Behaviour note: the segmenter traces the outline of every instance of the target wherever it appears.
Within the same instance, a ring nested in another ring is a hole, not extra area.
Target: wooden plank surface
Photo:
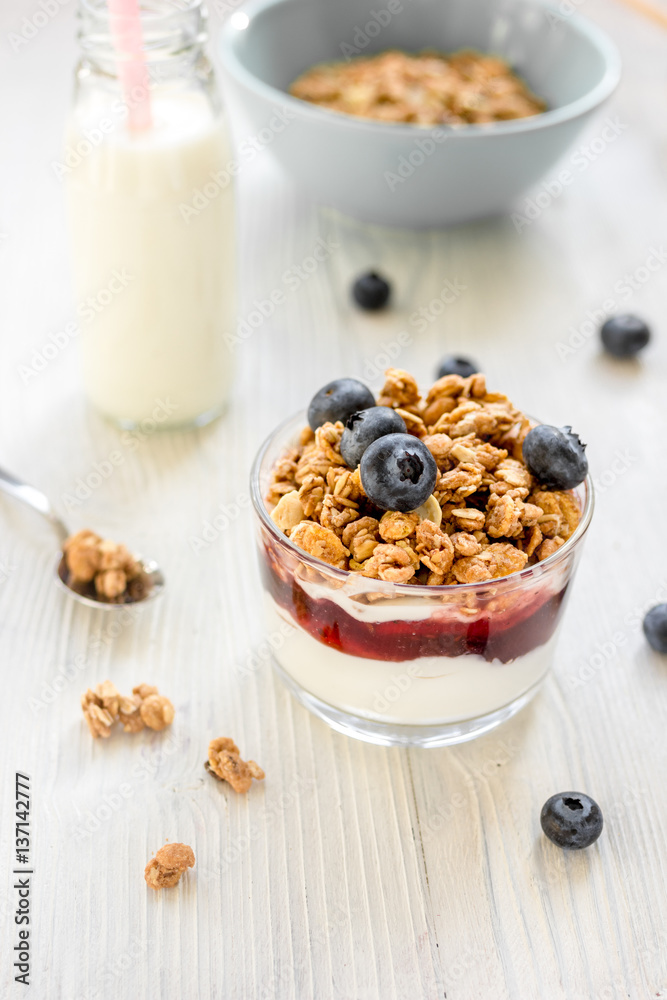
[[[125,438],[87,409],[80,395],[75,341],[27,381],[20,371],[74,315],[67,261],[62,184],[54,177],[75,56],[73,5],[64,5],[26,45],[13,52],[9,37],[38,7],[23,0],[2,12],[4,88],[3,127],[0,463],[44,488],[58,502],[118,447],[124,460],[69,516],[74,527],[91,525],[159,559],[169,579],[165,596],[112,636],[107,617],[64,601],[50,580],[54,540],[38,518],[0,498],[0,662],[2,666],[2,996],[86,1000],[279,998],[505,1000],[620,1000],[667,996],[667,898],[665,875],[667,661],[648,651],[639,628],[643,610],[667,595],[664,532],[667,247],[665,31],[620,3],[586,0],[580,9],[613,33],[623,53],[626,73],[620,90],[580,144],[599,136],[606,116],[622,124],[617,137],[534,222],[518,231],[508,218],[434,234],[388,233],[355,224],[305,203],[263,153],[242,172],[241,183],[242,316],[280,287],[286,301],[237,352],[238,374],[228,417],[203,431]],[[395,360],[427,383],[439,355],[454,348],[480,359],[491,383],[546,421],[572,423],[587,442],[599,499],[559,646],[555,671],[532,706],[499,730],[459,748],[422,751],[377,748],[336,735],[290,699],[262,654],[262,626],[246,480],[254,451],[273,426],[333,375],[379,373],[402,330],[411,336]],[[123,690],[142,680],[157,683],[177,706],[170,731],[93,742],[81,721],[80,691],[108,676]],[[32,775],[34,805],[33,986],[12,983],[9,956],[14,941],[11,810],[15,770]],[[602,805],[607,824],[598,845],[580,855],[566,855],[541,838],[538,812],[550,793],[572,787],[591,793]],[[657,336],[641,363],[614,363],[600,356],[587,316],[609,299],[652,320]],[[265,768],[268,778],[244,799],[206,778],[202,766],[209,737],[225,733]],[[176,892],[150,893],[142,878],[143,865],[166,838],[192,844],[198,863]],[[367,266],[378,267],[394,281],[397,307],[379,317],[362,315],[349,305],[349,280]],[[284,273],[309,255],[320,237],[332,247],[327,260],[295,291],[285,286]],[[436,298],[446,279],[459,285],[457,299],[421,331],[411,316]],[[230,525],[197,553],[192,545],[224,504]],[[641,268],[656,249],[663,262],[647,281]]]

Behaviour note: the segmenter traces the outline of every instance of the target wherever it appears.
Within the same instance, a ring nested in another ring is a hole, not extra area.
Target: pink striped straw
[[[110,23],[113,42],[116,53],[119,77],[124,100],[129,110],[129,127],[132,132],[141,132],[150,128],[152,124],[150,93],[150,81],[144,51],[139,0],[108,0],[110,15]]]

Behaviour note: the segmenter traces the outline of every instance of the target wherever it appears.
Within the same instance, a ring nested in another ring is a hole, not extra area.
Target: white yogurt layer
[[[540,681],[551,666],[556,636],[527,654],[507,663],[496,659],[490,662],[475,653],[453,657],[426,657],[408,661],[392,662],[355,656],[343,653],[315,639],[294,623],[292,617],[265,594],[268,635],[278,631],[285,639],[273,654],[284,671],[304,690],[337,709],[369,719],[388,723],[432,725],[462,721],[491,713],[513,702]],[[284,637],[284,621],[295,627]]]

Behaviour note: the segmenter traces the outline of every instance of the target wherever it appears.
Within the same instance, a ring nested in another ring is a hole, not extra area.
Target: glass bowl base
[[[391,722],[386,723],[361,717],[334,707],[306,691],[289,676],[272,657],[273,669],[297,701],[335,730],[347,736],[378,745],[431,748],[453,745],[475,739],[494,729],[512,717],[529,703],[541,687],[544,677],[513,701],[490,713],[469,719],[430,725],[407,725]]]

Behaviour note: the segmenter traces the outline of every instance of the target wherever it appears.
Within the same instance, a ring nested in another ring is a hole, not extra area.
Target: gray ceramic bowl
[[[386,225],[421,228],[447,225],[509,210],[519,196],[538,181],[570,147],[582,127],[617,86],[621,64],[616,48],[598,28],[576,15],[564,17],[538,0],[252,0],[228,19],[222,33],[222,72],[232,105],[238,104],[257,145],[267,146],[297,184],[315,200],[361,220]],[[550,108],[545,113],[528,119],[434,130],[423,126],[380,123],[332,112],[288,96],[289,83],[315,63],[396,48],[413,52],[428,47],[447,52],[466,47],[503,56]]]

